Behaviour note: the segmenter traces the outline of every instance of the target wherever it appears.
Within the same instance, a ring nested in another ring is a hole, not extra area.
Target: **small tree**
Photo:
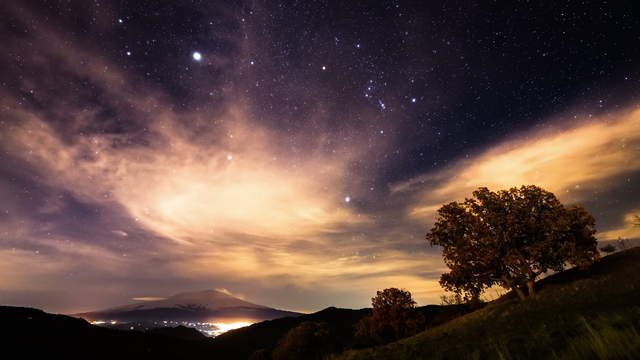
[[[460,293],[454,293],[450,295],[447,295],[444,294],[440,296],[440,305],[446,306],[455,305],[461,305],[466,303],[465,299],[462,297]]]
[[[297,326],[286,333],[280,340],[278,344],[272,353],[272,359],[277,360],[317,359],[321,359],[333,350],[332,346],[333,342],[330,337],[330,332],[326,323],[305,321],[301,323]]]
[[[395,340],[412,335],[421,330],[424,326],[424,316],[415,309],[416,302],[412,298],[411,294],[408,290],[393,288],[389,288],[377,292],[376,296],[372,298],[372,314],[363,318],[356,326],[356,335],[367,342],[372,343],[383,343]]]
[[[535,294],[534,283],[538,276],[550,270],[561,271],[569,264],[585,268],[598,258],[594,226],[595,220],[584,208],[577,206],[567,208],[562,205],[555,195],[536,186],[524,186],[495,192],[482,187],[473,192],[473,197],[460,203],[454,202],[444,205],[439,209],[435,225],[425,237],[432,246],[442,246],[445,263],[451,271],[442,275],[440,283],[447,290],[465,294],[468,298],[477,299],[486,288],[496,285],[515,291],[521,299],[526,299],[525,290],[530,297]]]

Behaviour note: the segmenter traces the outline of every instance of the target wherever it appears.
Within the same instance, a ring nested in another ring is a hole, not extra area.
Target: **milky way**
[[[640,237],[640,229],[632,226],[633,216],[640,213],[640,16],[630,2],[613,5],[586,2],[564,6],[557,1],[499,5],[470,2],[336,2],[76,1],[20,1],[0,4],[0,81],[0,303],[41,307],[50,311],[77,312],[190,290],[221,288],[261,304],[309,312],[329,306],[365,307],[376,290],[391,286],[408,288],[421,304],[436,303],[442,292],[437,280],[444,269],[439,250],[427,247],[424,237],[440,205],[469,195],[478,185],[497,189],[533,183],[556,193],[565,204],[582,203],[596,218],[600,241]]]

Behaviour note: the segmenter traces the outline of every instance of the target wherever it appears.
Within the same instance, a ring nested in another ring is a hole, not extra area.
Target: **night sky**
[[[404,286],[422,304],[437,303],[442,292],[437,281],[445,269],[438,249],[428,247],[424,238],[441,203],[463,199],[481,185],[494,190],[535,183],[557,194],[565,204],[582,204],[596,217],[599,241],[640,237],[640,228],[632,226],[633,214],[640,214],[640,12],[630,2],[490,1],[245,1],[24,1],[3,1],[0,10],[0,303],[63,312],[85,311],[129,302],[132,298],[165,296],[188,290],[223,289],[254,302],[290,310],[313,311],[329,306],[364,308],[378,289]]]

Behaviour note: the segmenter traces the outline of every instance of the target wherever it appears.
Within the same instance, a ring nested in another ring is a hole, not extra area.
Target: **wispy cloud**
[[[638,216],[640,216],[640,210],[636,210],[631,212],[624,215],[623,220],[623,224],[619,227],[602,232],[598,235],[599,240],[615,240],[619,238],[626,239],[640,239],[640,225],[638,225]]]
[[[637,172],[640,168],[640,110],[630,109],[593,119],[571,126],[566,126],[556,130],[539,131],[524,138],[509,140],[483,151],[479,155],[464,159],[443,170],[426,174],[398,184],[393,187],[393,192],[398,193],[408,192],[415,194],[416,200],[407,208],[410,215],[417,217],[433,216],[440,204],[451,201],[463,199],[481,185],[494,189],[503,189],[524,184],[536,184],[556,193],[562,198],[569,202],[583,201],[588,191],[598,187],[606,189],[612,186],[606,182],[621,175]]]

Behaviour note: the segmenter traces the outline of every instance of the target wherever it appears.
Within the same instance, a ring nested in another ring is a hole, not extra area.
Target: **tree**
[[[301,323],[287,332],[280,341],[272,353],[272,358],[275,360],[320,359],[333,350],[332,344],[334,343],[331,338],[329,329],[326,323],[306,321]]]
[[[408,290],[393,288],[389,288],[377,292],[376,296],[372,298],[372,314],[363,318],[356,326],[356,334],[360,339],[370,343],[384,343],[412,335],[423,329],[425,322],[424,316],[415,309],[416,302],[412,298],[411,294]]]
[[[581,206],[564,207],[554,194],[536,186],[531,185],[494,192],[482,187],[473,192],[473,196],[460,203],[454,202],[441,206],[434,226],[425,238],[433,246],[442,246],[445,263],[451,271],[442,275],[440,283],[447,290],[465,294],[466,298],[477,299],[486,288],[496,285],[512,290],[522,299],[526,299],[525,290],[530,297],[535,294],[534,283],[539,276],[548,271],[562,271],[568,264],[585,268],[599,257],[595,236],[595,219]]]

